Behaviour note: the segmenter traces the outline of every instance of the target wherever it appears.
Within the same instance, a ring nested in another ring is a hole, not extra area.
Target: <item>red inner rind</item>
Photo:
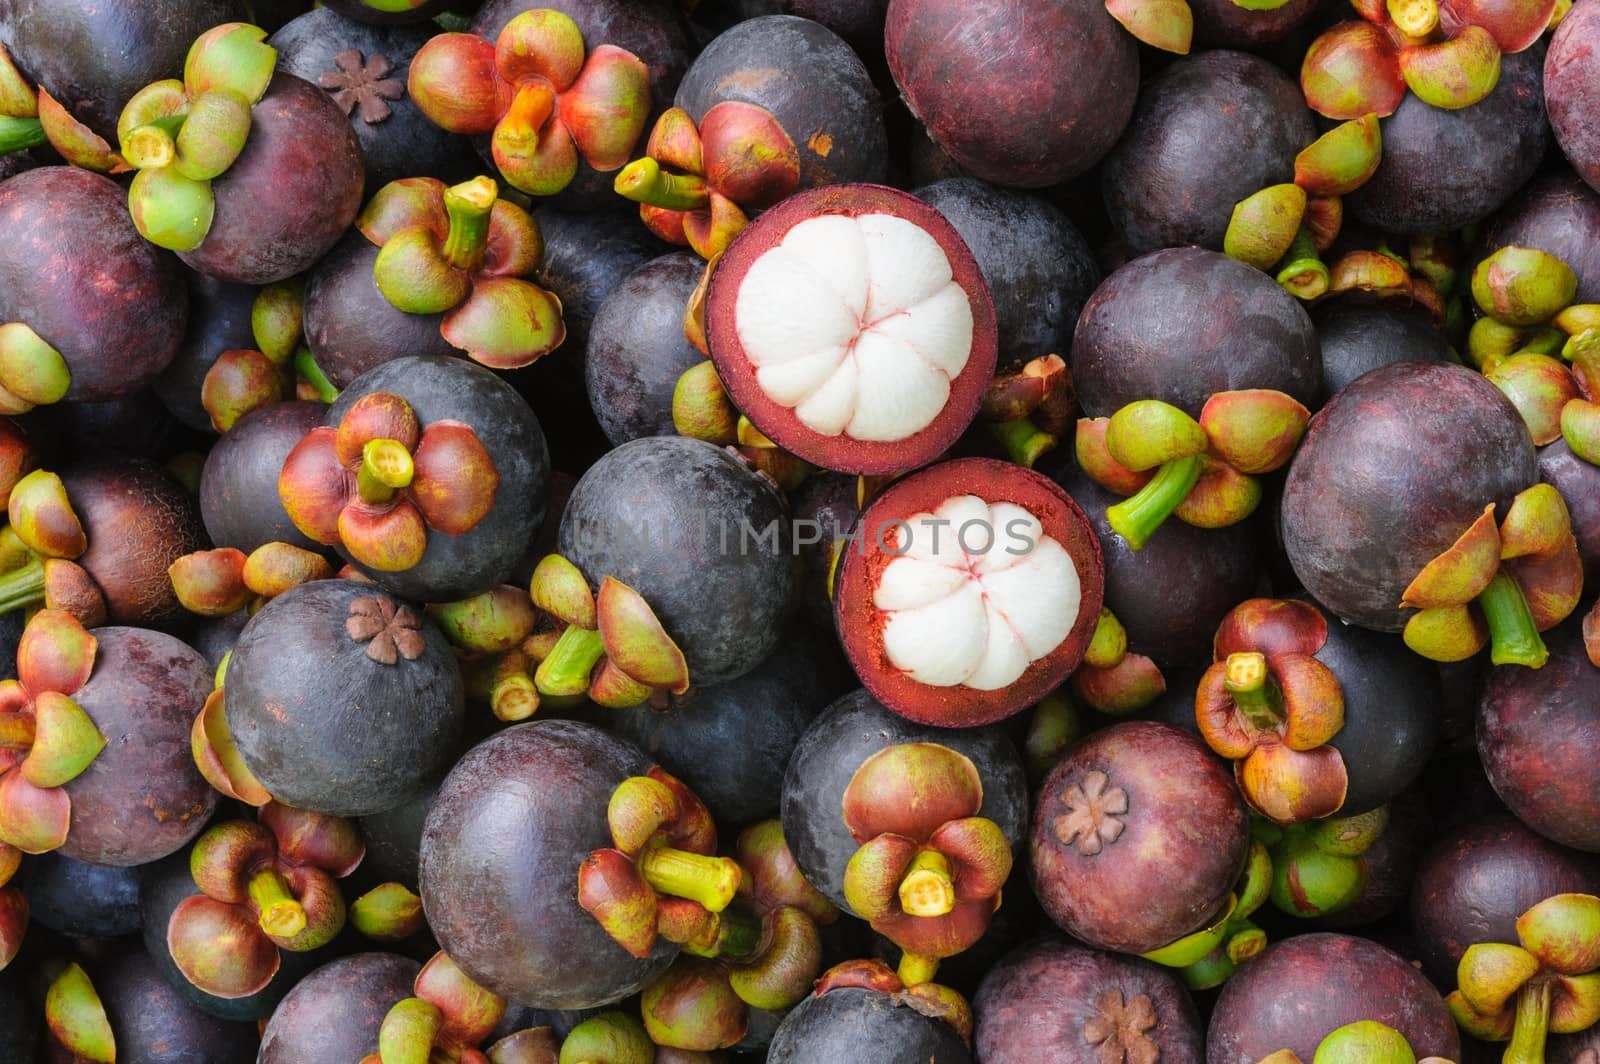
[[[1045,476],[1003,460],[973,457],[943,463],[896,482],[879,495],[858,520],[859,541],[845,543],[834,613],[843,646],[857,675],[876,698],[895,713],[919,723],[951,727],[979,726],[1005,718],[1035,703],[1059,686],[1081,662],[1094,632],[1104,600],[1103,560],[1097,536],[1085,514],[1066,492]],[[972,494],[990,504],[1009,501],[1030,511],[1042,524],[1045,534],[1057,540],[1072,557],[1081,585],[1079,615],[1065,641],[1036,661],[1011,685],[994,691],[982,691],[962,686],[938,687],[917,682],[890,662],[882,642],[887,613],[874,606],[873,595],[886,565],[896,557],[879,547],[877,530],[918,513],[931,512],[950,497]]]
[[[928,464],[948,449],[972,423],[996,369],[997,335],[992,299],[977,263],[954,227],[930,205],[910,194],[886,186],[858,183],[826,186],[792,196],[760,216],[735,239],[712,272],[706,306],[706,324],[711,357],[736,406],[770,439],[804,460],[833,471],[861,474],[898,473]],[[756,369],[744,349],[736,327],[736,306],[739,283],[756,260],[779,243],[791,228],[806,220],[827,215],[859,216],[877,213],[890,214],[912,222],[928,233],[945,252],[955,280],[969,296],[973,321],[972,346],[966,366],[951,382],[951,393],[942,412],[924,429],[896,442],[857,441],[846,434],[830,437],[810,430],[793,411],[769,400],[756,379]]]

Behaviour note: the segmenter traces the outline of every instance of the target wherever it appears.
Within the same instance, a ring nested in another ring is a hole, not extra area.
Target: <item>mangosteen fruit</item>
[[[1175,975],[1147,961],[1082,948],[1054,937],[1033,942],[1007,954],[988,973],[974,998],[976,1054],[986,1064],[1031,1064],[1038,1061],[1157,1060],[1174,1064],[1200,1064],[1204,1059],[1204,1039],[1200,1020],[1185,988]]]
[[[420,610],[362,581],[329,580],[303,584],[271,600],[252,617],[228,660],[226,675],[227,725],[247,768],[275,798],[290,805],[343,817],[386,811],[413,796],[453,758],[463,727],[464,695],[460,673],[446,639]]]
[[[1571,518],[1572,528],[1585,571],[1585,586],[1596,586],[1593,581],[1600,580],[1600,468],[1578,457],[1564,439],[1558,439],[1538,451],[1538,462],[1541,480],[1557,489],[1567,504]]]
[[[124,950],[107,963],[94,965],[93,981],[115,1040],[117,1059],[153,1064],[186,1064],[202,1060],[212,1064],[254,1064],[258,1034],[252,1025],[220,1019],[198,1010],[165,981],[157,965],[139,948]]]
[[[235,548],[247,554],[266,543],[285,542],[311,551],[322,547],[300,531],[291,520],[278,494],[278,480],[285,458],[305,436],[324,421],[327,405],[313,401],[293,400],[269,405],[245,416],[217,440],[208,453],[200,481],[200,514],[214,546]]]
[[[62,463],[96,458],[109,453],[164,462],[174,457],[181,447],[194,443],[193,437],[149,387],[123,397],[95,402],[63,402],[35,408],[17,419],[53,460]]]
[[[909,194],[874,185],[838,185],[794,196],[764,214],[738,237],[713,270],[706,305],[707,339],[712,359],[735,404],[762,432],[786,450],[822,468],[855,473],[894,473],[922,466],[948,449],[973,420],[996,368],[995,312],[979,266],[955,229],[927,204]]]
[[[326,6],[345,18],[363,24],[385,25],[406,24],[424,21],[433,17],[450,6],[450,0],[332,0]]]
[[[791,493],[790,502],[795,532],[795,549],[801,560],[801,605],[813,622],[830,627],[834,625],[832,593],[836,553],[847,539],[858,517],[867,485],[861,478],[838,473],[819,473],[809,477]]]
[[[1054,354],[1064,359],[1070,355],[1074,327],[1085,303],[1102,278],[1090,246],[1065,213],[1043,198],[995,186],[974,178],[951,178],[914,190],[914,194],[932,205],[955,229],[974,256],[990,291],[996,318],[998,365],[1002,371],[1015,369],[1037,357]]]
[[[1195,244],[1220,252],[1235,205],[1266,187],[1294,180],[1296,155],[1316,138],[1314,123],[1295,82],[1269,61],[1247,53],[1219,50],[1180,59],[1143,85],[1129,128],[1107,157],[1100,183],[1113,226],[1134,254]]]
[[[1102,0],[1073,0],[1048,6],[1013,0],[952,3],[947,0],[890,0],[885,30],[885,47],[891,74],[912,114],[923,122],[931,139],[969,173],[1000,185],[1029,188],[1053,185],[1089,170],[1109,151],[1129,121],[1138,87],[1139,67],[1136,43],[1108,13]]]
[[[530,408],[511,386],[483,367],[451,356],[413,356],[382,363],[350,384],[327,411],[323,427],[315,429],[289,452],[278,480],[278,493],[292,522],[312,540],[333,547],[389,592],[421,601],[445,602],[470,597],[506,581],[531,551],[543,517],[549,475],[544,433]]]
[[[438,789],[437,782],[426,785],[419,795],[388,810],[364,816],[359,819],[361,835],[366,844],[366,855],[358,872],[375,883],[398,882],[414,890],[417,884],[420,847],[426,818]]]
[[[28,898],[30,917],[34,922],[68,936],[109,938],[139,933],[141,925],[139,889],[142,873],[136,868],[89,864],[53,852],[36,856],[23,864],[16,881]]]
[[[947,989],[929,984],[906,986],[889,970],[873,962],[852,962],[823,973],[815,992],[787,1013],[773,1035],[767,1054],[768,1064],[818,1064],[846,1060],[870,1064],[902,1064],[909,1061],[928,1064],[969,1064],[973,1059],[969,1047],[971,1014],[966,1002]]]
[[[1001,460],[974,458],[943,462],[893,483],[867,505],[841,552],[836,581],[836,623],[845,651],[862,682],[886,706],[911,720],[938,726],[973,726],[1003,719],[1035,703],[1061,684],[1082,659],[1100,619],[1104,576],[1099,543],[1085,514],[1057,484],[1042,475]]]
[[[40,1026],[40,1016],[23,985],[20,973],[0,973],[0,1025],[10,1036],[0,1043],[0,1064],[35,1064]]]
[[[1115,724],[1080,741],[1059,760],[1037,792],[1032,820],[1030,872],[1035,893],[1051,919],[1073,937],[1095,948],[1142,954],[1156,952],[1225,921],[1232,909],[1232,890],[1244,868],[1249,845],[1249,818],[1227,767],[1196,737],[1171,725],[1136,721]]]
[[[1434,361],[1455,362],[1459,360],[1444,337],[1418,314],[1380,304],[1335,301],[1318,308],[1313,316],[1322,355],[1323,377],[1322,394],[1331,396],[1368,371],[1396,362],[1411,361]]]
[[[1312,0],[1290,0],[1266,9],[1245,7],[1232,0],[1188,0],[1194,25],[1193,34],[1194,42],[1207,48],[1226,48],[1257,50],[1281,40],[1307,21],[1319,6]]]
[[[555,293],[561,303],[568,336],[561,348],[574,364],[582,359],[596,315],[611,291],[634,271],[669,249],[634,221],[617,212],[571,211],[548,207],[539,211],[538,218],[545,251],[533,277],[537,283]]]
[[[674,391],[683,372],[704,362],[704,356],[685,339],[683,324],[685,308],[704,274],[704,262],[693,254],[678,252],[656,258],[634,270],[604,298],[589,332],[585,361],[585,377],[590,404],[607,438],[615,445],[646,436],[678,434],[673,418]]]
[[[1580,303],[1600,302],[1600,195],[1569,170],[1563,169],[1532,179],[1495,217],[1484,235],[1484,253],[1491,253],[1506,245],[1539,249],[1565,262],[1575,272],[1579,282],[1574,301]]]
[[[125,194],[113,181],[82,169],[50,166],[31,170],[0,183],[0,227],[8,236],[0,250],[0,350],[5,352],[6,371],[0,374],[7,414],[60,400],[97,401],[130,395],[152,382],[175,358],[184,335],[189,305],[180,267],[171,256],[144,242],[128,217]]]
[[[1417,1059],[1429,1056],[1459,1060],[1461,1041],[1448,1008],[1427,979],[1397,954],[1372,941],[1338,934],[1318,933],[1295,936],[1275,944],[1240,969],[1222,989],[1209,1025],[1207,1064],[1247,1064],[1286,1048],[1304,1060],[1312,1060],[1323,1037],[1347,1024],[1370,1021],[1390,1027],[1404,1037]]]
[[[211,368],[225,351],[253,349],[256,343],[252,329],[251,314],[258,290],[252,286],[229,284],[190,270],[182,270],[182,275],[188,291],[188,326],[174,358],[153,383],[153,389],[174,416],[191,429],[201,432],[213,432],[210,415],[201,402],[203,384]]]
[[[1550,41],[1544,64],[1544,100],[1555,139],[1568,159],[1590,187],[1600,191],[1600,137],[1584,117],[1593,111],[1595,86],[1600,77],[1600,61],[1595,50],[1600,38],[1600,12],[1593,3],[1573,6],[1571,19],[1564,18]]]
[[[416,961],[393,953],[361,953],[330,962],[305,976],[279,1004],[263,1029],[257,1064],[299,1064],[314,1060],[359,1061],[378,1050],[379,1029],[393,1005],[411,996],[414,979],[422,966]]]

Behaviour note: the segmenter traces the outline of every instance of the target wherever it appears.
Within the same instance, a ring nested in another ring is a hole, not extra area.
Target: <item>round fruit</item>
[[[1600,194],[1568,170],[1560,170],[1534,179],[1499,213],[1485,234],[1483,252],[1489,253],[1509,245],[1541,250],[1565,262],[1576,274],[1580,283],[1573,302],[1590,303],[1600,301]]]
[[[918,1064],[970,1064],[972,1057],[960,1034],[943,1020],[923,1012],[893,993],[851,986],[833,989],[808,997],[786,1015],[773,1037],[767,1056],[768,1064],[827,1064],[847,1060],[861,1064],[899,1064],[913,1059]]]
[[[1416,361],[1459,361],[1442,335],[1417,314],[1376,304],[1336,301],[1321,308],[1313,315],[1321,350],[1323,370],[1323,394],[1330,397],[1367,372],[1395,362]]]
[[[300,1064],[315,1060],[359,1061],[377,1052],[379,1030],[393,1005],[413,995],[413,983],[421,966],[416,961],[390,953],[361,953],[326,964],[305,977],[280,1003],[263,1030],[257,1064]]]
[[[1550,42],[1544,65],[1544,95],[1551,127],[1562,150],[1588,184],[1600,192],[1600,138],[1589,119],[1596,104],[1596,86],[1600,76],[1600,4],[1574,4],[1570,19],[1564,18]]]
[[[243,417],[211,447],[202,470],[199,495],[201,516],[213,546],[235,548],[247,554],[268,542],[286,542],[312,551],[322,548],[298,530],[285,511],[277,489],[279,473],[288,454],[303,437],[322,422],[328,408],[322,403],[297,400],[270,404]]]

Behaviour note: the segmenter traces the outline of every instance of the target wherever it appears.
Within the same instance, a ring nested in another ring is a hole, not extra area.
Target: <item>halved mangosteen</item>
[[[754,221],[726,251],[713,271],[707,298],[707,337],[712,358],[737,407],[782,448],[823,468],[856,473],[898,472],[923,466],[949,448],[973,420],[995,370],[997,343],[993,304],[976,260],[949,222],[916,196],[881,186],[855,184],[823,187],[789,198]]]
[[[1077,504],[1052,480],[1017,465],[992,459],[962,459],[940,464],[892,484],[865,509],[843,551],[837,575],[836,622],[845,650],[862,681],[886,706],[914,721],[943,726],[969,726],[1001,720],[1040,700],[1063,681],[1082,660],[1100,617],[1105,582],[1100,548],[1092,526]]]

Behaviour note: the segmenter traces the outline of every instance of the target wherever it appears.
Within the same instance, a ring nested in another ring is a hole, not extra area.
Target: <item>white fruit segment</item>
[[[987,691],[1006,687],[1021,677],[1031,663],[1054,651],[1069,635],[1078,617],[1082,593],[1076,567],[1067,550],[1024,508],[1009,502],[988,504],[973,494],[949,498],[931,513],[920,513],[881,533],[886,548],[900,553],[884,567],[874,594],[874,605],[887,614],[882,639],[890,663],[920,683],[941,687],[960,686]]]
[[[802,424],[820,435],[872,442],[896,442],[926,429],[946,406],[952,382],[966,366],[973,343],[973,318],[968,294],[955,282],[947,254],[926,231],[898,216],[879,213],[853,217],[834,215],[808,219],[791,228],[780,243],[758,256],[741,282],[735,305],[736,329],[763,393],[776,404],[793,410]]]

